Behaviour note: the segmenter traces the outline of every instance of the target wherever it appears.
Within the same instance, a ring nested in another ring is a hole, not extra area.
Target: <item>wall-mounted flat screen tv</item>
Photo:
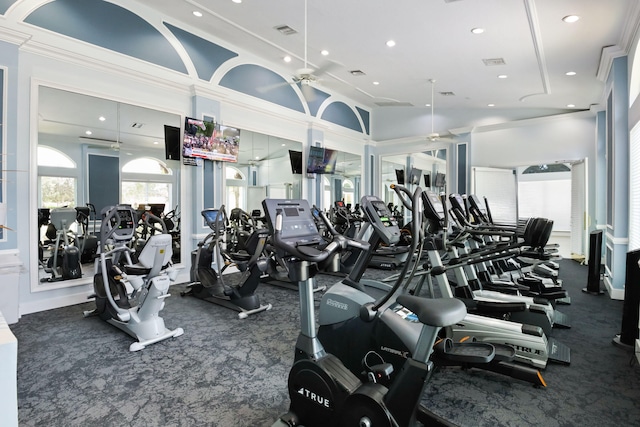
[[[312,146],[310,147],[307,165],[307,173],[327,174],[331,174],[335,173],[338,154],[335,150]]]
[[[240,129],[222,125],[218,125],[213,122],[186,117],[185,122],[185,127],[183,143],[183,157],[201,158],[211,160],[233,162],[237,162],[240,142]]]
[[[426,173],[423,175],[425,188],[430,188],[431,186],[430,174]]]
[[[302,153],[301,151],[289,150],[289,155],[292,173],[293,174],[302,174]]]
[[[165,156],[166,160],[180,160],[180,146],[181,148],[180,139],[180,128],[168,125],[164,125],[165,149]]]
[[[397,169],[395,171],[397,183],[400,185],[404,185],[405,183],[405,174],[403,169]]]
[[[410,174],[410,183],[413,185],[419,185],[420,183],[420,178],[422,174],[422,170],[416,168],[412,168]]]
[[[445,187],[446,185],[446,177],[444,173],[437,172],[435,178],[434,182],[434,186],[439,188],[440,187]]]

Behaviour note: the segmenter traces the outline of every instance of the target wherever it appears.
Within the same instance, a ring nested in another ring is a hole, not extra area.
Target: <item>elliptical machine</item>
[[[245,319],[250,315],[272,309],[272,304],[262,305],[255,291],[260,282],[260,278],[267,268],[267,258],[262,254],[269,234],[267,229],[254,229],[244,242],[244,247],[242,252],[229,253],[226,249],[226,226],[227,220],[224,206],[220,209],[205,209],[201,213],[212,232],[199,242],[196,250],[192,252],[191,257],[192,263],[190,273],[191,282],[187,291],[181,293],[181,296],[190,295],[238,311],[239,319]],[[237,285],[226,285],[223,276],[224,270],[231,266],[236,266],[243,273]]]
[[[76,221],[77,213],[75,208],[71,208],[64,207],[50,210],[50,223],[47,230],[47,237],[53,241],[53,250],[51,255],[44,270],[52,276],[40,279],[41,282],[52,282],[79,278],[83,275],[80,263],[80,251],[76,245],[77,236],[71,230],[71,225]]]
[[[296,344],[294,363],[289,375],[288,386],[291,403],[289,411],[273,425],[290,427],[303,425],[308,427],[331,426],[412,426],[417,424],[417,410],[422,393],[433,368],[433,364],[429,359],[440,328],[461,321],[467,313],[464,304],[457,300],[429,300],[409,295],[400,295],[396,301],[415,314],[416,321],[422,325],[415,352],[406,362],[389,390],[378,382],[376,375],[370,376],[368,382],[363,383],[335,356],[326,352],[316,335],[313,290],[313,277],[318,271],[326,269],[334,270],[338,268],[340,251],[350,248],[366,251],[369,244],[336,234],[328,245],[317,230],[307,200],[287,200],[265,199],[263,206],[273,232],[273,244],[282,250],[289,266],[290,278],[299,284],[301,328]],[[381,375],[390,375],[391,365],[380,365],[376,371]],[[375,307],[370,307],[362,313],[367,316],[374,314]]]
[[[176,278],[177,272],[171,265],[171,237],[168,233],[151,235],[139,255],[136,264],[132,264],[130,254],[136,252],[128,246],[135,235],[135,212],[129,204],[103,208],[100,235],[99,259],[95,261],[94,289],[96,306],[94,310],[84,312],[85,317],[97,315],[102,319],[124,331],[139,341],[130,344],[129,351],[142,350],[148,345],[173,337],[178,337],[184,333],[182,327],[170,330],[165,327],[164,320],[158,315],[164,306],[164,299],[170,296],[168,292],[170,282]],[[134,290],[129,293],[127,284]]]

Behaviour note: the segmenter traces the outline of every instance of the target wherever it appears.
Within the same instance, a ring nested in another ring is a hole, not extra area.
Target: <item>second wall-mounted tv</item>
[[[420,178],[422,174],[422,170],[416,168],[412,168],[410,174],[410,178],[409,180],[411,185],[419,185],[420,183]]]
[[[443,173],[437,172],[435,178],[434,182],[434,186],[438,188],[447,186],[446,185],[446,175]]]
[[[326,148],[312,146],[310,147],[307,165],[307,173],[328,174],[335,174],[338,152],[334,150]]]
[[[183,156],[211,160],[233,162],[237,162],[240,142],[240,130],[232,127],[217,124],[213,122],[186,117],[185,122],[185,127],[183,143]]]
[[[292,173],[293,174],[302,174],[302,153],[301,151],[289,150],[289,155]]]

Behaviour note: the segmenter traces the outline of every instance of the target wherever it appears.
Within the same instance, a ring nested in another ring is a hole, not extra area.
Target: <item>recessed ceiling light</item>
[[[198,11],[194,11],[192,12],[194,16],[198,17],[202,17],[203,16],[202,12]]]
[[[502,75],[498,75],[497,78],[502,79],[506,79],[508,76],[505,74],[500,74]]]
[[[564,17],[563,16],[562,20],[567,23],[572,23],[577,22],[580,18],[579,16],[575,15],[569,15]]]
[[[432,104],[428,103],[424,105],[427,107],[431,107],[431,105]]]
[[[374,81],[373,84],[374,85],[379,85],[379,82],[378,81]]]
[[[575,106],[575,104],[567,104],[567,107],[570,108],[574,108]]]
[[[88,130],[86,131],[85,132],[86,135],[91,135],[92,133],[92,131]]]
[[[235,3],[238,4],[242,3],[242,0],[231,0]]]
[[[282,148],[283,147],[287,145],[284,143],[281,144]]]
[[[103,116],[100,116],[99,119],[99,121],[104,121],[107,119]]]
[[[255,157],[256,160],[260,160],[260,157],[258,156]]]
[[[486,105],[489,107],[493,107],[496,105],[492,103],[490,103]]]
[[[396,43],[394,40],[390,40],[386,42],[386,45],[389,47],[393,47],[397,44]]]
[[[569,71],[565,73],[568,76],[575,76],[576,74],[576,72],[574,71]]]
[[[482,28],[475,28],[471,29],[471,31],[473,34],[482,34],[485,30]]]
[[[322,50],[321,53],[321,55],[325,56],[329,55],[329,51],[326,50]]]
[[[284,62],[288,63],[292,61],[292,58],[290,56],[286,56],[283,58]]]
[[[158,145],[160,143],[158,141],[154,141],[153,143],[154,145]]]

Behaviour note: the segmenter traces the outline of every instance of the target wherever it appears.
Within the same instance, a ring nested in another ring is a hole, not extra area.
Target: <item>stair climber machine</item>
[[[414,273],[407,274],[409,267],[407,263],[393,285],[361,278],[369,259],[379,241],[393,241],[400,236],[399,227],[384,202],[375,196],[364,196],[361,201],[362,211],[375,231],[369,240],[370,248],[362,253],[350,275],[345,279],[334,285],[324,294],[320,305],[318,337],[327,350],[337,356],[355,375],[377,375],[370,367],[383,361],[392,365],[397,372],[404,363],[416,351],[421,326],[415,322],[415,315],[395,302],[399,294],[409,294],[406,287]],[[453,341],[449,331],[446,337],[437,344],[433,358],[436,365],[483,369],[526,381],[536,385],[546,385],[538,370],[515,362],[516,350],[499,336],[491,342],[478,343],[459,333]],[[413,195],[402,186],[391,186],[397,192],[406,191],[411,198],[412,217],[419,220],[412,221],[411,252],[422,243],[421,228],[422,209],[421,188],[416,189]],[[489,318],[488,323],[508,323]],[[500,335],[518,334],[505,331]],[[468,315],[460,322],[468,322]],[[538,335],[534,340],[545,339]],[[536,327],[536,332],[543,333]]]
[[[388,388],[376,381],[376,375],[372,375],[364,383],[346,367],[338,357],[326,351],[316,335],[315,308],[313,293],[313,276],[321,270],[338,268],[337,258],[342,250],[355,247],[366,252],[368,245],[364,242],[353,240],[338,234],[328,244],[317,231],[307,200],[288,200],[264,199],[263,206],[273,233],[273,244],[282,251],[289,268],[291,280],[299,284],[301,330],[295,346],[294,363],[289,373],[288,388],[291,401],[289,411],[272,425],[279,427],[304,426],[308,427],[345,426],[397,427],[413,426],[420,422],[424,425],[451,425],[435,416],[430,420],[418,419],[421,415],[418,409],[421,396],[433,369],[433,364],[429,359],[440,328],[463,320],[466,312],[463,304],[457,300],[430,300],[409,295],[400,295],[396,302],[413,313],[420,331],[413,355],[407,359],[392,385]],[[373,369],[382,376],[392,373],[391,366],[387,364]],[[364,310],[368,314],[375,315],[375,311]]]
[[[99,257],[95,262],[94,286],[96,309],[84,313],[85,317],[96,315],[137,339],[129,348],[130,351],[139,351],[151,344],[173,337],[177,337],[183,334],[183,328],[166,329],[163,318],[158,314],[163,309],[171,281],[176,279],[177,271],[171,265],[171,236],[167,234],[156,234],[149,237],[135,264],[131,263],[131,254],[135,251],[129,247],[134,238],[136,211],[129,205],[118,205],[104,208],[101,213]]]
[[[502,343],[512,345],[516,350],[516,361],[528,364],[540,369],[545,368],[548,361],[566,364],[570,364],[570,349],[565,345],[552,338],[547,337],[539,326],[525,324],[473,314],[468,314],[467,318],[453,327],[447,329],[449,336],[456,340],[466,336],[472,336],[480,342]],[[434,279],[443,298],[455,298],[447,276],[446,271],[454,267],[444,265],[439,252],[441,248],[436,238],[427,239],[425,246],[429,262],[430,276]],[[435,206],[440,200],[439,196],[431,192],[425,192],[425,218],[430,219],[441,218]],[[486,301],[483,305],[492,304]]]
[[[39,279],[42,282],[53,282],[81,278],[82,272],[80,261],[81,254],[79,248],[76,246],[77,236],[71,229],[72,224],[76,221],[77,213],[75,208],[62,207],[50,210],[50,222],[48,226],[46,234],[49,239],[53,241],[53,248],[44,271],[52,276]]]
[[[267,229],[256,228],[247,236],[243,236],[242,250],[237,252],[229,252],[226,247],[227,229],[227,219],[224,206],[220,209],[205,209],[201,213],[205,221],[212,231],[198,244],[197,249],[191,253],[190,283],[187,291],[181,293],[182,296],[189,295],[238,311],[239,319],[245,319],[250,315],[272,309],[272,304],[262,305],[255,291],[260,282],[260,277],[267,269],[268,260],[263,254],[267,238],[269,233]],[[225,284],[224,271],[231,266],[236,266],[242,273],[236,285]]]

